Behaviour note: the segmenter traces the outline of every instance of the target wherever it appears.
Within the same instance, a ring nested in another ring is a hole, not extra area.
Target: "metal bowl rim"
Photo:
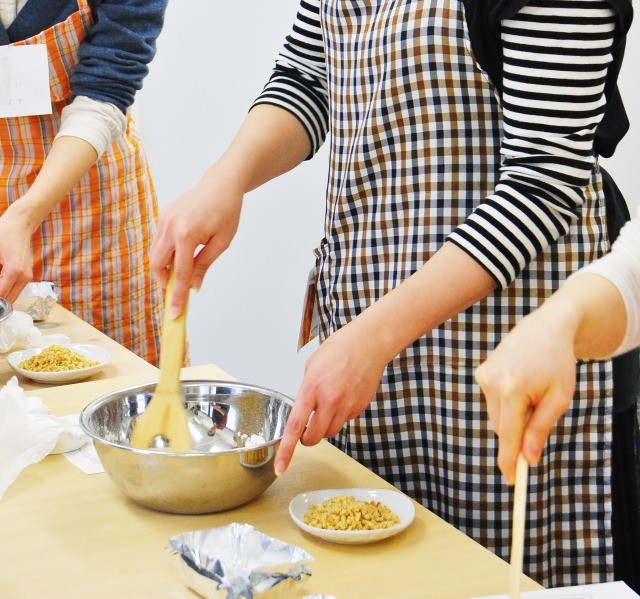
[[[106,393],[93,400],[83,408],[80,414],[80,425],[84,432],[96,442],[109,446],[130,451],[136,454],[173,458],[179,458],[188,456],[192,457],[209,458],[221,455],[236,454],[248,452],[270,447],[280,442],[281,439],[275,439],[261,445],[246,448],[242,447],[212,453],[192,452],[174,452],[166,450],[142,449],[106,440],[98,436],[91,430],[86,422],[97,409],[117,395],[126,395],[135,393],[147,388],[156,386],[158,382],[149,382],[135,385]],[[262,386],[234,381],[203,379],[186,379],[180,381],[180,385],[217,385],[243,389],[268,394],[272,397],[276,397],[293,407],[295,401],[285,394]]]

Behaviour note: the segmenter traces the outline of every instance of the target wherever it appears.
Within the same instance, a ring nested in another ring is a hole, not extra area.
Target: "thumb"
[[[552,430],[556,423],[565,413],[571,402],[572,394],[569,395],[565,392],[555,389],[547,393],[542,400],[533,410],[524,431],[523,438],[522,452],[525,459],[530,463],[537,463],[540,459],[545,445]]]

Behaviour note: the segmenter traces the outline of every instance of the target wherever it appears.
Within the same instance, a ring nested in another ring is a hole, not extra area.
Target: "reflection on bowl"
[[[13,310],[13,306],[9,301],[5,299],[0,297],[0,322],[5,320],[12,314]]]
[[[150,508],[165,512],[191,514],[219,512],[245,504],[260,495],[275,479],[273,460],[294,401],[283,394],[261,387],[233,382],[197,380],[180,382],[187,411],[193,449],[186,453],[150,449],[144,450],[130,447],[131,432],[137,416],[143,413],[155,390],[155,384],[147,384],[116,391],[94,400],[82,412],[80,422],[83,429],[94,440],[97,452],[107,473],[122,492],[135,501]],[[261,438],[262,443],[243,447],[248,438]]]

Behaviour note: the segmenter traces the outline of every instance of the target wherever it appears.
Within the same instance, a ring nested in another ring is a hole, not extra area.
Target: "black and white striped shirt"
[[[502,21],[503,71],[502,88],[504,133],[501,150],[502,162],[497,189],[447,238],[469,254],[491,274],[501,288],[507,286],[526,264],[551,243],[566,233],[578,215],[595,161],[593,146],[595,130],[602,119],[606,104],[604,89],[619,24],[614,2],[599,0],[532,0],[524,4],[513,17]],[[273,74],[255,104],[274,104],[291,112],[306,128],[314,154],[324,141],[328,131],[329,115],[325,58],[320,20],[320,0],[301,0],[293,29],[277,59]]]

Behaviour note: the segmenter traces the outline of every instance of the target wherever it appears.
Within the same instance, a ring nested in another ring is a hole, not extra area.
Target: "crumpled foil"
[[[303,575],[311,575],[307,562],[313,561],[313,557],[297,546],[291,545],[255,530],[252,525],[241,523],[234,523],[221,527],[185,532],[170,538],[168,548],[179,558],[181,570],[187,586],[205,598],[252,599],[257,596],[262,597],[291,597],[291,585],[301,580]]]
[[[34,282],[26,285],[16,301],[17,306],[22,311],[30,315],[34,321],[42,321],[46,319],[54,306],[58,299],[58,295],[54,291],[54,284],[50,282]]]

